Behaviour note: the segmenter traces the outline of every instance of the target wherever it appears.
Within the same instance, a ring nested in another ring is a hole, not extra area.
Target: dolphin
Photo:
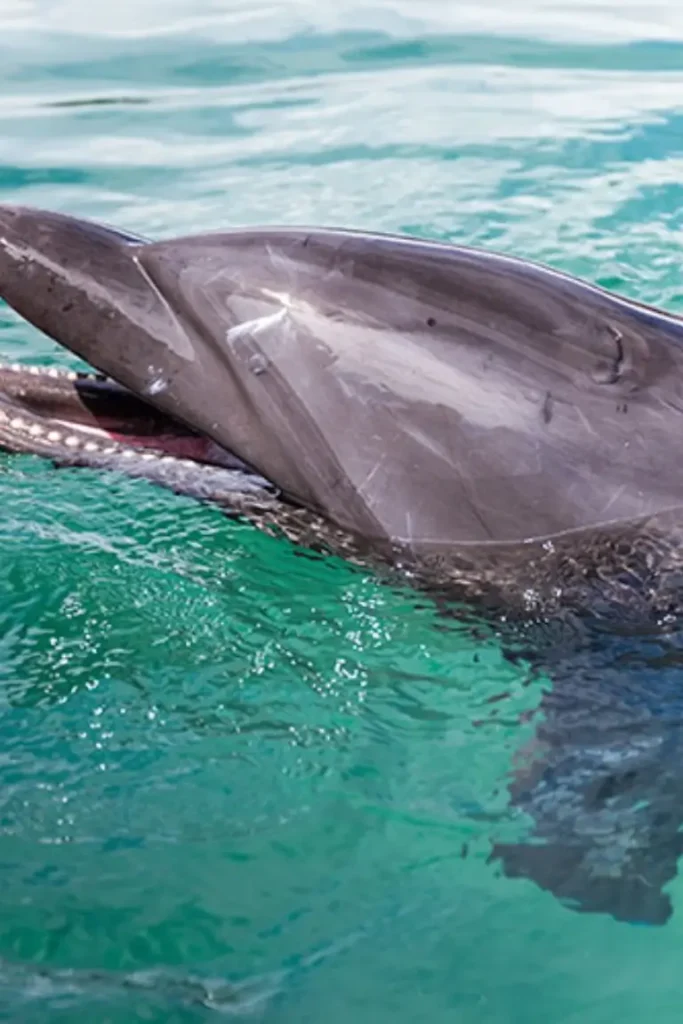
[[[508,875],[530,878],[578,910],[607,912],[621,919],[663,924],[673,909],[663,887],[675,876],[683,817],[683,774],[675,771],[683,735],[678,714],[642,714],[649,681],[641,679],[634,710],[628,679],[611,664],[604,666],[604,713],[596,718],[594,638],[585,615],[657,632],[677,612],[683,536],[683,319],[522,259],[414,238],[347,230],[280,227],[235,230],[156,242],[70,216],[22,207],[0,206],[0,295],[16,312],[99,371],[93,376],[18,366],[0,368],[0,448],[32,453],[66,464],[124,471],[220,504],[300,543],[330,549],[367,564],[388,566],[435,593],[537,621],[571,615],[583,639],[566,651],[533,639],[525,655],[554,679],[534,751],[510,783],[512,803],[532,819],[531,838],[493,848]],[[678,673],[662,698],[676,707]]]

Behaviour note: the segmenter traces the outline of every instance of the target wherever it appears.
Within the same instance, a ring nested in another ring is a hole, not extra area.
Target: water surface
[[[280,1022],[451,1023],[679,1021],[683,879],[668,886],[676,911],[665,928],[641,929],[599,915],[577,915],[529,882],[507,880],[488,860],[492,839],[511,827],[506,786],[514,755],[532,736],[527,712],[536,707],[548,680],[507,659],[495,636],[440,617],[433,604],[334,560],[313,559],[189,501],[113,476],[53,469],[30,458],[1,458],[0,472],[0,1016],[10,1021],[201,1021],[222,1013]],[[285,0],[257,5],[245,0],[130,0],[102,6],[75,0],[0,0],[0,198],[97,217],[134,232],[161,237],[240,224],[310,223],[407,232],[494,248],[543,261],[658,305],[680,310],[683,177],[683,7],[640,0],[477,4]],[[2,307],[0,351],[5,358],[65,366],[72,360]],[[678,673],[666,683],[677,698]]]

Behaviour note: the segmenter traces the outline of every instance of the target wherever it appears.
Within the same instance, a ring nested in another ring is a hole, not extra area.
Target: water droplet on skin
[[[267,360],[262,354],[255,354],[250,357],[248,364],[249,368],[254,375],[259,375],[265,372],[267,368]]]
[[[145,387],[143,393],[150,396],[156,395],[162,392],[167,388],[168,384],[167,380],[165,379],[161,370],[151,365],[147,367],[150,375],[149,381]]]

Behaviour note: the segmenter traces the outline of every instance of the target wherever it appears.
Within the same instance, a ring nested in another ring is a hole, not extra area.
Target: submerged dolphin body
[[[307,543],[321,542],[351,556],[411,565],[415,577],[452,592],[542,609],[634,607],[638,623],[676,610],[683,517],[683,321],[525,261],[430,242],[358,232],[285,228],[236,231],[153,243],[70,217],[22,208],[0,207],[0,295],[29,321],[104,373],[107,379],[50,377],[22,368],[0,370],[0,445],[10,450],[35,452],[61,462],[121,469],[221,503]],[[627,919],[664,922],[672,910],[661,888],[675,875],[683,811],[683,779],[674,768],[681,745],[677,716],[632,714],[623,677],[609,664],[597,703],[593,671],[575,651],[563,658],[548,651],[535,658],[556,680],[538,733],[540,754],[515,778],[512,801],[530,814],[538,844],[521,842],[496,848],[508,874],[523,874],[583,909],[605,911]],[[586,712],[603,702],[603,718]]]

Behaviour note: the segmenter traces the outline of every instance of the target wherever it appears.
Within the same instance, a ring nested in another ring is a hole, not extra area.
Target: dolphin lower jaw
[[[397,570],[401,579],[412,578],[417,587],[424,583],[434,594],[441,585],[449,601],[461,598],[505,615],[509,619],[543,618],[572,606],[574,594],[582,602],[591,593],[591,607],[608,603],[610,615],[625,618],[660,617],[660,590],[664,604],[671,588],[666,555],[682,541],[682,514],[669,515],[658,532],[654,523],[644,552],[638,523],[598,529],[583,536],[581,565],[576,566],[576,539],[573,535],[525,544],[468,544],[450,550],[423,551],[419,557],[404,546],[363,538],[310,509],[290,501],[268,480],[233,453],[151,405],[116,382],[96,372],[77,373],[52,368],[0,363],[0,451],[41,456],[60,466],[76,466],[118,472],[162,485],[180,494],[211,501],[226,510],[252,512],[257,525],[275,529],[297,543],[334,551],[354,562]],[[629,550],[627,580],[622,579],[624,566],[618,551],[620,543]],[[681,583],[680,562],[676,558],[673,576],[676,587]],[[662,533],[658,544],[650,543],[657,532]]]
[[[233,454],[148,405],[121,386],[98,374],[80,373],[16,364],[0,364],[0,450],[10,453],[36,454],[58,464],[124,471],[127,475],[147,478],[181,493],[225,504],[240,504],[239,496],[271,501],[275,493],[271,485]]]

